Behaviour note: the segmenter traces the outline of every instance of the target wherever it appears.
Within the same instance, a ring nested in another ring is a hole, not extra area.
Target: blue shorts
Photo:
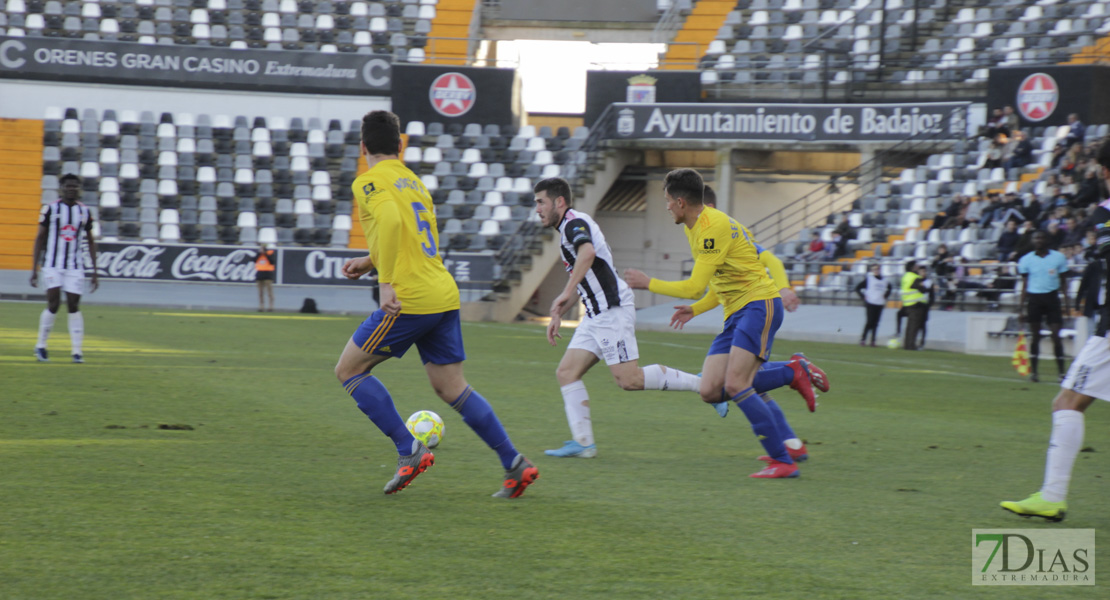
[[[448,364],[464,361],[466,357],[463,347],[459,311],[455,310],[441,313],[389,316],[380,308],[364,321],[352,336],[351,340],[366,353],[399,358],[403,356],[412,344],[416,344],[423,363]]]
[[[724,330],[713,341],[707,355],[728,354],[733,346],[739,347],[748,351],[765,361],[769,360],[774,337],[781,324],[783,316],[783,308],[781,297],[767,300],[756,300],[749,303],[731,315],[725,322]]]

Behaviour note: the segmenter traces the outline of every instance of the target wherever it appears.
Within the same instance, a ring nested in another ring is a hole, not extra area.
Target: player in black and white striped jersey
[[[545,451],[548,456],[590,458],[596,456],[597,450],[593,435],[588,394],[582,380],[585,373],[601,359],[605,360],[618,384],[625,390],[660,390],[697,392],[701,381],[698,376],[660,365],[638,366],[638,349],[635,333],[635,309],[632,289],[620,278],[615,269],[611,250],[601,230],[590,216],[572,208],[572,196],[569,184],[561,178],[549,178],[539,182],[534,186],[536,209],[544,226],[555,228],[559,234],[562,258],[570,277],[563,291],[552,303],[547,338],[554,347],[563,314],[573,302],[576,290],[586,310],[586,316],[578,326],[556,371],[573,439],[566,442],[563,447]]]
[[[47,298],[47,307],[40,316],[39,334],[35,349],[35,357],[42,362],[48,361],[47,340],[53,327],[61,299],[61,291],[65,290],[69,315],[67,321],[71,339],[71,354],[75,363],[82,363],[83,317],[78,306],[85,287],[84,259],[81,250],[83,240],[87,240],[90,255],[94,265],[96,261],[96,246],[92,234],[93,219],[88,207],[77,200],[81,193],[81,180],[76,174],[65,174],[60,179],[62,195],[59,200],[43,206],[33,250],[33,263],[30,285],[38,287],[40,267]],[[98,288],[97,273],[93,268],[91,292]]]

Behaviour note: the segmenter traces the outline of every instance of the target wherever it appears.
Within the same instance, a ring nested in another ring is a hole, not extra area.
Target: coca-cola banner
[[[255,278],[254,258],[255,250],[246,248],[223,246],[152,245],[147,244],[101,243],[98,247],[96,270],[99,277],[115,279],[184,281],[234,283],[254,282]]]
[[[100,278],[113,279],[221,283],[252,283],[255,279],[254,259],[257,249],[244,247],[158,244],[99,243],[96,270]],[[351,258],[367,255],[365,250],[326,248],[278,248],[276,284],[370,286],[375,282],[369,277],[350,281],[341,274],[342,265]],[[454,253],[445,257],[445,263],[461,289],[489,289],[495,271],[492,256],[472,253]],[[86,253],[86,266],[91,268],[91,261]]]

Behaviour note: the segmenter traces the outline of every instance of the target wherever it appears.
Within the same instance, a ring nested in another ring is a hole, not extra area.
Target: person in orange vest
[[[260,246],[255,258],[256,280],[258,288],[259,298],[259,312],[265,311],[264,297],[268,296],[269,300],[269,307],[268,312],[273,312],[274,300],[273,284],[275,279],[276,269],[276,252],[264,244]]]

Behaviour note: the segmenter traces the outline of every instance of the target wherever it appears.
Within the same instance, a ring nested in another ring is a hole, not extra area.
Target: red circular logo
[[[1047,118],[1054,112],[1059,100],[1059,87],[1055,81],[1050,75],[1043,73],[1035,73],[1025,78],[1019,87],[1017,94],[1017,104],[1021,115],[1028,121],[1038,122]]]
[[[67,224],[62,227],[59,232],[60,237],[67,242],[72,242],[76,239],[77,229],[73,224]]]
[[[439,76],[432,82],[429,93],[430,102],[437,112],[448,117],[458,117],[468,112],[473,106],[476,100],[476,86],[467,76],[456,72],[449,72]]]

